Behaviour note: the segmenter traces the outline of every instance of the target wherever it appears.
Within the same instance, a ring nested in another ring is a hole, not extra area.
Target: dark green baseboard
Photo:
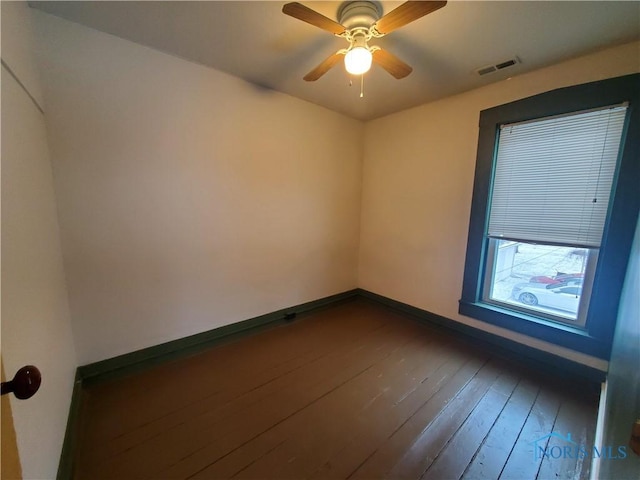
[[[79,367],[78,370],[83,383],[98,381],[102,381],[108,378],[128,374],[174,359],[181,358],[201,352],[223,341],[228,341],[249,334],[253,334],[276,325],[286,323],[285,316],[293,314],[297,316],[331,306],[356,298],[359,292],[355,289],[349,291],[283,309],[256,317],[220,327],[201,333],[171,341]]]
[[[286,323],[285,317],[295,313],[296,317],[319,309],[330,307],[345,301],[362,298],[374,301],[426,323],[450,330],[501,349],[501,353],[516,354],[520,360],[529,359],[559,368],[566,372],[599,382],[604,381],[606,373],[602,371],[476,328],[363,289],[356,289],[287,308],[204,332],[143,349],[101,361],[78,367],[77,372],[77,380],[83,384],[100,381],[117,376],[126,375],[167,361],[192,355],[205,350],[216,344],[236,339],[249,334],[254,334],[268,328]]]
[[[56,479],[61,480],[71,479],[73,476],[73,470],[75,455],[79,441],[79,437],[81,421],[80,419],[82,407],[82,380],[77,368],[76,371],[67,421],[66,429]]]
[[[501,357],[527,365],[538,370],[552,372],[556,375],[582,379],[594,384],[599,389],[600,383],[606,379],[606,372],[515,341],[470,326],[398,301],[358,288],[358,296],[386,306],[395,311],[408,315],[421,322],[447,330],[465,338],[472,340],[475,345],[481,346],[479,342]]]
[[[72,479],[74,474],[74,461],[81,431],[83,386],[135,373],[165,362],[194,355],[221,343],[230,341],[287,323],[290,319],[356,299],[359,291],[355,289],[294,306],[204,332],[79,367],[77,369],[63,446],[57,474],[57,480]]]

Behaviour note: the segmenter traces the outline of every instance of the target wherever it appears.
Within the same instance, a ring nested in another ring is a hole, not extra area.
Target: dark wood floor
[[[85,387],[83,425],[74,478],[80,479],[125,478],[174,479],[261,478],[323,478],[528,479],[589,478],[589,459],[534,459],[534,441],[552,432],[571,433],[574,442],[592,445],[598,398],[592,385],[556,378],[552,372],[537,371],[493,355],[489,351],[360,299],[304,317],[290,324],[217,347],[199,355],[165,364],[138,374]]]

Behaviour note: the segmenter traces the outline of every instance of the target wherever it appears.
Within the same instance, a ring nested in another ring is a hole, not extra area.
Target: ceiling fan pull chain
[[[361,87],[360,98],[363,98],[364,96],[364,74],[362,74],[361,77]]]

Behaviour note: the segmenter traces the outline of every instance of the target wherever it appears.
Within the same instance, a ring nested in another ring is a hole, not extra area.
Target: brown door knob
[[[13,393],[19,399],[27,399],[33,396],[39,389],[41,382],[41,374],[37,367],[29,365],[19,369],[11,381],[1,383],[1,394]]]
[[[630,445],[632,450],[635,454],[640,455],[640,418],[637,419],[632,427],[632,432],[630,440]]]

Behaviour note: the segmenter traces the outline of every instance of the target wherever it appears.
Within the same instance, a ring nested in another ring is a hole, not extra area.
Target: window
[[[584,327],[590,296],[560,288],[548,289],[550,285],[560,286],[569,280],[584,287],[585,292],[590,291],[610,198],[626,113],[627,104],[521,122],[501,125],[498,134],[487,226],[488,251],[483,300],[514,308],[552,320]]]
[[[477,163],[460,313],[603,358],[608,356],[621,288],[640,203],[637,188],[640,183],[640,167],[638,159],[638,98],[640,90],[640,74],[553,91],[481,112]]]

